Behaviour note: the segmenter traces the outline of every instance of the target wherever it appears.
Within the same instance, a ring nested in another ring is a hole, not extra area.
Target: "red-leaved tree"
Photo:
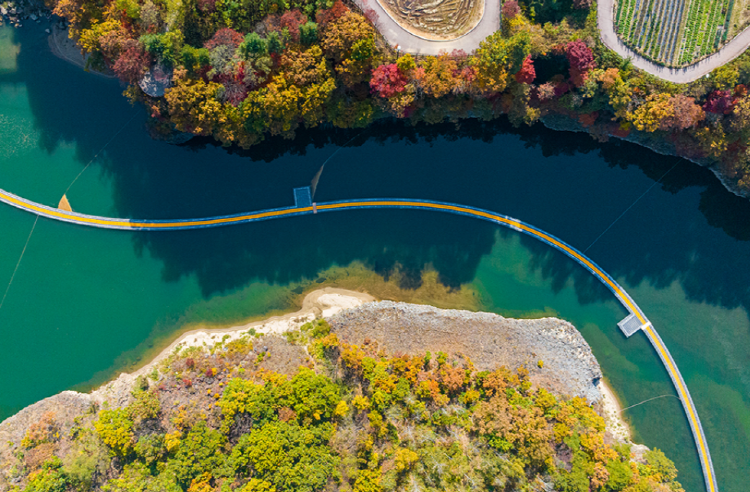
[[[403,91],[408,81],[407,77],[401,72],[396,64],[380,65],[373,70],[370,85],[372,92],[380,97],[387,98],[391,97]]]
[[[524,60],[521,68],[515,75],[515,80],[519,83],[531,84],[534,80],[536,76],[533,60],[529,54]]]
[[[216,0],[197,0],[197,6],[200,11],[206,13],[213,13],[216,9]]]
[[[581,86],[586,80],[588,71],[594,68],[596,65],[593,52],[583,41],[577,40],[566,44],[566,55],[570,65],[570,72],[573,83],[577,86]]]
[[[349,8],[340,0],[336,0],[333,6],[329,9],[320,10],[316,15],[316,22],[323,31],[329,23],[338,19],[348,12],[349,12]]]
[[[521,11],[517,1],[515,0],[508,0],[503,3],[501,10],[503,16],[501,17],[511,20],[515,18]]]
[[[296,43],[300,41],[300,26],[307,22],[307,16],[299,10],[295,9],[285,12],[280,19],[280,28],[282,29],[286,28],[290,35],[292,41]]]
[[[734,105],[735,99],[730,91],[726,90],[717,90],[710,93],[706,101],[703,106],[704,111],[717,114],[728,114],[731,112]]]
[[[139,43],[134,40],[130,40],[125,46],[123,51],[117,59],[112,68],[117,77],[123,81],[129,83],[137,83],[146,72],[151,64],[151,57]]]
[[[212,38],[203,45],[208,49],[212,50],[219,46],[225,45],[230,46],[236,49],[242,42],[244,38],[241,33],[229,28],[222,28],[216,32]]]

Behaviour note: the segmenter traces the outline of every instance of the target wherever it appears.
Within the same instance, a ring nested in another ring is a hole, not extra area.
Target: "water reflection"
[[[593,256],[615,276],[624,276],[634,286],[645,280],[660,288],[679,280],[692,300],[750,310],[750,288],[745,275],[750,269],[750,202],[726,191],[710,172],[684,161],[667,174],[677,160],[622,141],[600,143],[583,134],[550,131],[543,127],[514,129],[502,120],[488,122],[472,121],[413,127],[402,123],[382,122],[355,139],[362,131],[321,128],[300,133],[294,141],[272,138],[248,151],[218,149],[205,139],[196,139],[179,148],[144,138],[142,125],[134,123],[107,147],[104,169],[113,179],[119,216],[163,218],[221,214],[289,204],[289,188],[308,183],[326,157],[346,141],[351,151],[344,151],[326,168],[316,199],[399,196],[452,200],[515,215],[555,233],[582,249],[643,192],[649,183],[631,174],[621,176],[629,180],[615,184],[621,195],[601,195],[607,185],[579,173],[601,176],[601,169],[569,164],[570,159],[539,165],[533,155],[548,157],[570,156],[575,162],[601,162],[623,169],[636,167],[651,180],[662,178],[660,189],[672,195],[689,188],[700,189],[698,207],[710,226],[721,228],[726,235],[717,236],[685,212],[684,205],[653,191],[592,249]],[[0,75],[0,82],[25,83],[43,147],[52,152],[61,141],[75,142],[79,161],[87,164],[135,110],[121,97],[112,97],[119,89],[117,82],[85,76],[44,50],[44,37],[31,30],[18,32],[22,48],[17,58],[17,72]],[[263,278],[295,279],[325,266],[311,261],[304,267],[274,267],[270,273],[246,258],[274,254],[275,246],[247,240],[252,233],[244,228],[222,231],[222,247],[207,234],[186,247],[181,235],[139,236],[136,245],[153,249],[153,253],[165,261],[165,278],[177,278],[189,272],[208,272],[222,264],[248,265],[222,280],[220,275],[202,277],[202,287],[206,295],[241,285],[243,271],[249,275],[259,269]],[[470,265],[476,265],[488,241],[486,233],[479,233],[481,247],[457,253],[467,231],[446,231],[445,236],[454,238],[447,249],[463,260],[462,273],[448,271],[450,262],[444,263],[441,278],[451,286],[471,278]],[[285,227],[267,224],[254,229],[254,235],[271,234],[280,238],[273,244],[295,244],[301,236]],[[466,160],[463,151],[470,140],[487,142],[483,159]],[[417,268],[430,258],[420,253],[414,258],[377,259],[376,264],[402,263]],[[387,236],[395,221],[381,222],[369,236],[363,229],[363,244],[374,238]],[[313,154],[316,158],[295,160],[294,168],[273,164],[282,156]],[[547,266],[543,270],[561,286],[570,273]],[[439,145],[445,155],[430,156],[428,163],[418,157],[429,145]],[[313,244],[321,245],[321,237],[309,226],[297,225]],[[544,190],[543,203],[526,200],[536,185]],[[508,182],[525,184],[526,192],[504,186]],[[639,217],[636,228],[626,226],[630,217]],[[358,256],[354,247],[342,260]],[[330,225],[322,225],[319,233],[330,233]],[[601,203],[606,196],[610,209]],[[369,155],[358,155],[357,147]],[[357,162],[346,161],[357,154]],[[398,250],[392,243],[386,249]]]

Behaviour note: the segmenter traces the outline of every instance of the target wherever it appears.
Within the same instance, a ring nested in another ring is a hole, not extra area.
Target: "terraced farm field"
[[[733,8],[736,0],[618,0],[615,7],[615,21],[618,35],[623,42],[647,58],[668,66],[681,66],[689,64],[715,51],[728,40],[728,35]]]

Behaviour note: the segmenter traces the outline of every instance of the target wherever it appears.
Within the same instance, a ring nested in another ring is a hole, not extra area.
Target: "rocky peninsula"
[[[124,480],[144,453],[141,444],[159,438],[157,460],[164,460],[169,470],[178,456],[169,439],[188,439],[198,421],[228,434],[219,440],[229,447],[263,420],[245,403],[235,408],[236,386],[244,386],[238,394],[245,395],[276,385],[295,384],[302,376],[318,372],[328,385],[345,383],[352,393],[347,397],[331,396],[335,411],[314,413],[312,420],[300,418],[306,406],[282,405],[277,411],[281,423],[297,417],[304,428],[330,418],[337,430],[330,443],[343,439],[361,442],[345,432],[369,432],[381,454],[381,479],[387,484],[405,479],[401,470],[393,476],[387,456],[404,459],[388,440],[398,439],[404,447],[411,441],[401,434],[413,432],[419,421],[447,425],[446,432],[462,432],[443,421],[452,414],[476,433],[464,436],[496,435],[494,420],[485,421],[493,405],[516,405],[534,404],[543,408],[548,424],[530,420],[520,430],[530,427],[552,439],[552,426],[561,446],[581,446],[565,439],[569,422],[564,416],[572,412],[589,423],[594,416],[585,417],[589,404],[608,420],[584,432],[600,432],[601,446],[623,443],[629,450],[620,458],[648,463],[648,448],[629,443],[625,425],[617,419],[616,402],[609,391],[602,391],[602,372],[586,341],[570,323],[553,318],[519,320],[488,313],[478,313],[387,301],[376,302],[366,294],[327,288],[307,294],[300,312],[222,330],[195,330],[184,334],[158,357],[132,375],[124,374],[90,394],[66,391],[31,405],[0,424],[0,492],[24,486],[46,474],[94,488]],[[511,452],[514,445],[521,445],[519,462],[546,484],[561,479],[556,468],[576,466],[564,452],[544,465],[522,444],[485,437],[481,442]],[[244,481],[241,474],[173,478],[190,491],[201,477],[209,487]],[[328,386],[306,391],[307,398],[322,398],[331,391]],[[342,468],[338,471],[355,483],[365,472]],[[381,402],[402,393],[404,407]],[[410,480],[432,480],[422,475],[415,467]],[[404,413],[422,412],[422,417],[407,418]],[[497,384],[508,388],[502,393],[494,393]],[[340,458],[347,453],[331,444]],[[137,480],[157,480],[148,473]],[[386,432],[397,432],[399,437],[386,438]],[[411,453],[423,453],[419,447],[409,447]],[[85,476],[73,476],[83,465]],[[289,397],[274,393],[273,401]],[[246,486],[226,490],[257,490]],[[411,380],[412,390],[401,388]],[[390,390],[378,394],[380,385]],[[350,385],[360,378],[365,383]],[[265,381],[264,387],[251,381]],[[123,426],[118,430],[106,426]]]

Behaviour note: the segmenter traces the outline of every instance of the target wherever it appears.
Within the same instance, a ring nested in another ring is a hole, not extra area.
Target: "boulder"
[[[147,72],[139,82],[139,86],[143,91],[143,92],[152,97],[163,97],[167,88],[171,87],[172,70],[166,70],[161,65],[157,65]]]

